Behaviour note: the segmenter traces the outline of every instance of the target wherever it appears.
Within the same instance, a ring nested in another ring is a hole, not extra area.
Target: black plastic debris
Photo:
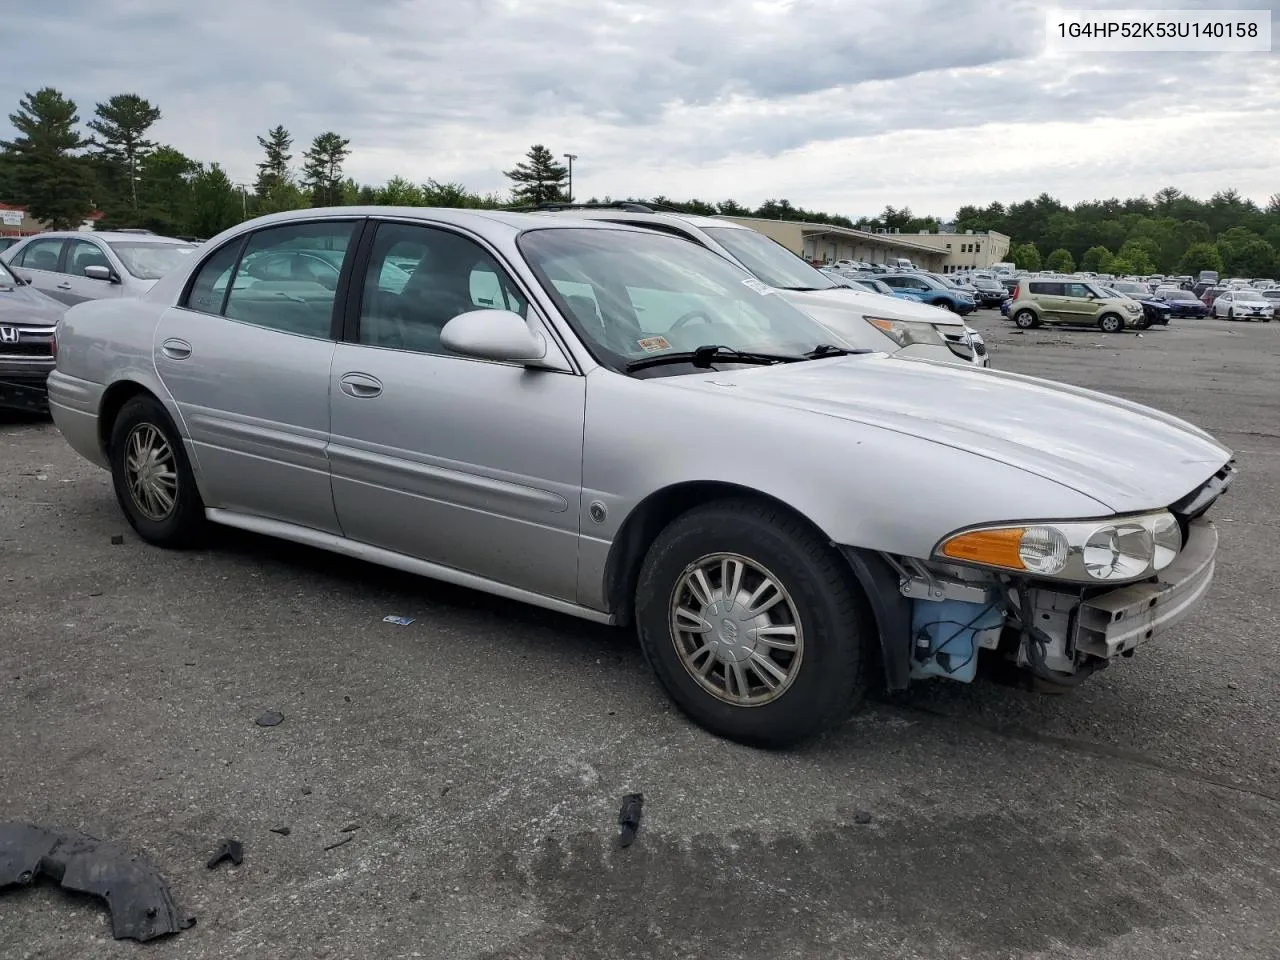
[[[114,938],[146,941],[176,933],[193,925],[196,918],[180,915],[167,883],[149,863],[120,846],[77,832],[20,823],[0,823],[0,890],[12,886],[28,886],[43,877],[56,882],[65,890],[93,895],[105,901],[110,911]]]
[[[339,839],[332,843],[324,847],[324,851],[331,851],[349,842],[355,837],[349,833],[344,835]]]
[[[873,818],[871,813],[867,811],[859,810],[854,812],[854,823],[861,825],[866,825],[872,823]]]
[[[254,720],[255,724],[262,727],[273,727],[279,725],[284,719],[284,715],[278,711],[270,710],[263,713]]]
[[[243,861],[243,844],[239,841],[229,838],[223,840],[206,863],[207,868],[214,869],[223,861],[229,860],[235,865],[240,865]]]
[[[291,828],[288,826],[280,826],[278,827],[270,828],[270,832],[283,836],[289,836],[291,833]]]
[[[112,535],[109,542],[113,545],[124,545],[124,535]]]
[[[359,824],[354,823],[343,826],[338,832],[343,834],[353,833],[359,829]]]
[[[641,820],[644,798],[642,793],[633,793],[624,796],[617,821],[621,827],[620,842],[621,847],[628,847],[634,842]]]

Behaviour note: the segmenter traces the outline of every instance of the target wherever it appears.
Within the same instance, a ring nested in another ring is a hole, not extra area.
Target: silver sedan
[[[1205,514],[1235,475],[1231,452],[1188,422],[1114,397],[1007,373],[840,349],[812,318],[722,257],[677,238],[623,226],[509,213],[369,207],[298,211],[248,222],[218,237],[141,299],[76,305],[61,323],[49,397],[55,422],[76,451],[111,471],[119,504],[140,537],[164,547],[193,543],[209,521],[281,537],[609,624],[634,625],[649,665],[680,707],[711,731],[749,744],[790,745],[843,719],[872,681],[894,690],[931,677],[969,683],[982,660],[1010,666],[1061,691],[1164,632],[1202,599],[1212,577],[1218,536]],[[335,283],[323,272],[256,269],[267,253],[302,250],[338,267]]]

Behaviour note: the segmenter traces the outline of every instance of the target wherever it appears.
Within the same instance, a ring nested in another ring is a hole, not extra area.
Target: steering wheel
[[[669,328],[669,332],[674,331],[696,320],[700,320],[705,323],[710,324],[714,322],[712,318],[704,311],[700,309],[695,309],[687,312],[682,315],[673,322]]]

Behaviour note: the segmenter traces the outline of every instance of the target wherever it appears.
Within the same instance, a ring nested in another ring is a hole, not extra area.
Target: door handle
[[[379,396],[383,390],[382,382],[369,375],[355,372],[346,374],[340,378],[340,387],[343,392],[354,398],[370,398]]]
[[[192,348],[190,344],[183,340],[171,338],[162,342],[161,351],[166,357],[176,360],[183,360],[189,358],[192,353]]]

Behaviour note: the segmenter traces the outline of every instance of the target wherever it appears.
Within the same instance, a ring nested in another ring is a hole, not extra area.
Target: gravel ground
[[[976,317],[998,366],[1104,389],[1167,409],[1206,427],[1237,450],[1243,473],[1214,513],[1223,535],[1218,580],[1198,616],[1067,697],[1043,698],[990,684],[928,686],[870,706],[838,731],[799,751],[766,754],[719,741],[693,727],[665,703],[628,635],[298,547],[225,531],[199,552],[169,553],[141,544],[120,516],[106,475],[75,457],[49,423],[0,420],[0,820],[72,826],[144,853],[167,877],[197,926],[145,949],[148,958],[322,957],[547,958],[598,957],[1121,958],[1275,958],[1280,930],[1280,675],[1275,510],[1280,500],[1280,326],[1184,320],[1139,336],[1052,329],[1019,333],[988,310]],[[144,947],[112,940],[104,909],[45,885],[0,896],[0,957],[111,958],[141,956]],[[616,821],[621,795],[635,790],[647,797],[638,841],[619,849]],[[224,836],[245,842],[245,863],[207,871],[203,861]],[[286,716],[272,729],[252,722],[268,708]],[[388,613],[415,618],[407,627],[381,622]]]

